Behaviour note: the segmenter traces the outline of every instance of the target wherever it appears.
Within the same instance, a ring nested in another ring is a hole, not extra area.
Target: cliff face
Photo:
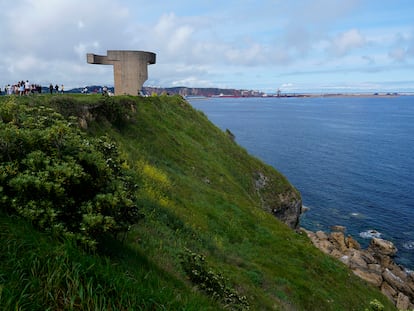
[[[281,205],[272,209],[272,211],[273,215],[293,229],[297,229],[299,225],[299,218],[301,214],[302,206],[302,202],[300,199],[296,199],[292,201],[282,201]]]
[[[280,188],[277,184],[277,179],[268,174],[257,172],[255,180],[255,187],[261,201],[262,208],[273,215],[292,229],[297,229],[299,225],[299,220],[302,210],[302,201],[299,193],[292,185],[290,188],[286,187]],[[278,178],[284,178],[283,176]]]

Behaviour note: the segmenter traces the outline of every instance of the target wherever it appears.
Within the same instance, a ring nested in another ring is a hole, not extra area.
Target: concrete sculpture
[[[107,50],[107,56],[96,55],[91,53],[87,53],[87,63],[93,64],[114,65],[114,79],[115,95],[138,95],[141,90],[144,83],[148,78],[148,64],[155,64],[156,60],[156,54],[151,52],[139,51]]]

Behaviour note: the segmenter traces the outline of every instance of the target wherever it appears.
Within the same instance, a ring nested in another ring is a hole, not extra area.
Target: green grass
[[[181,281],[167,274],[161,269],[149,261],[138,251],[113,241],[107,245],[107,255],[96,255],[84,253],[69,242],[59,242],[52,239],[48,236],[35,231],[30,225],[18,219],[0,214],[0,256],[1,260],[0,271],[0,310],[216,310],[215,304],[198,294],[193,292]]]
[[[124,244],[108,243],[105,255],[92,255],[83,253],[67,243],[59,243],[44,235],[34,232],[30,226],[0,214],[2,242],[0,272],[0,308],[13,309],[17,306],[24,310],[66,309],[97,310],[218,310],[219,305],[200,292],[189,282],[182,267],[180,258],[186,248],[206,256],[207,265],[224,276],[231,287],[247,297],[252,310],[364,310],[374,298],[382,302],[387,310],[394,310],[393,306],[380,292],[356,277],[341,263],[323,254],[313,246],[305,235],[291,230],[262,208],[261,200],[264,196],[280,205],[280,194],[292,199],[299,199],[299,194],[281,174],[252,156],[230,139],[227,134],[210,123],[204,114],[193,109],[189,104],[178,97],[161,96],[146,98],[118,97],[114,101],[133,103],[134,111],[124,123],[108,122],[103,115],[88,123],[88,135],[107,134],[117,142],[130,167],[134,168],[139,176],[139,202],[145,217],[128,235]],[[65,112],[80,113],[76,106],[95,106],[102,96],[69,96],[73,110],[67,106]],[[269,187],[259,196],[253,184],[256,172],[261,172],[269,178]],[[56,95],[17,99],[27,103],[56,104]],[[64,307],[58,304],[68,302]]]

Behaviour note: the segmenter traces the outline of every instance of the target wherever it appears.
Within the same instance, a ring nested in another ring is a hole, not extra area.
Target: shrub
[[[99,118],[104,118],[114,125],[119,128],[129,121],[134,108],[135,102],[133,99],[127,96],[115,97],[104,96],[99,100],[99,104],[90,111]]]
[[[250,308],[246,296],[241,296],[232,288],[227,285],[224,277],[219,273],[208,267],[204,256],[193,252],[187,249],[186,252],[182,256],[182,265],[184,270],[192,283],[198,286],[198,288],[207,293],[210,297],[223,303],[225,307],[234,310],[249,310]]]
[[[365,309],[365,311],[382,311],[384,310],[384,306],[376,299],[375,299],[370,302],[370,306],[369,309]]]
[[[54,109],[65,117],[73,116],[77,116],[77,117],[81,116],[84,112],[84,110],[81,103],[73,97],[65,95],[61,95],[63,96],[55,96],[50,99],[50,103],[51,105]]]
[[[127,231],[132,224],[138,221],[140,216],[135,197],[137,186],[134,182],[133,173],[120,157],[116,144],[106,137],[96,138],[88,138],[78,129],[76,119],[66,120],[63,116],[51,109],[41,106],[17,105],[11,98],[6,104],[0,107],[0,202],[3,209],[10,213],[16,213],[31,221],[37,228],[73,238],[89,248],[95,248],[98,242],[108,234],[116,236]]]

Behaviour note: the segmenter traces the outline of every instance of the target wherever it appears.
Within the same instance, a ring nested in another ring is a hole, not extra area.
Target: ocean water
[[[283,173],[302,194],[303,204],[310,209],[301,217],[301,226],[311,230],[320,230],[329,231],[332,225],[343,225],[351,235],[366,247],[369,243],[371,236],[376,235],[395,243],[398,249],[396,261],[410,269],[414,269],[414,96],[372,97],[273,98],[215,98],[203,100],[191,100],[192,106],[205,113],[211,121],[223,130],[228,129],[236,136],[236,141],[254,155]]]

